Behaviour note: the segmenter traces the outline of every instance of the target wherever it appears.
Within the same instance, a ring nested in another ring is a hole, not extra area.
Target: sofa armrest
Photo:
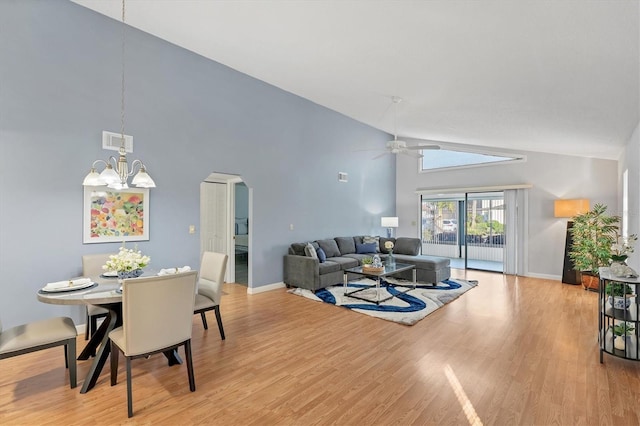
[[[284,269],[283,274],[285,284],[313,290],[319,286],[319,260],[311,257],[295,255],[284,255]]]

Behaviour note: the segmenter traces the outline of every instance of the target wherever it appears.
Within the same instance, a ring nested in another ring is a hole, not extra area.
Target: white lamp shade
[[[113,184],[121,182],[120,181],[120,176],[114,171],[112,167],[106,167],[100,174],[100,178],[101,178],[103,182],[110,186]]]
[[[131,183],[137,187],[148,188],[155,188],[156,186],[154,180],[142,168],[134,177]]]
[[[101,178],[99,174],[94,170],[96,169],[92,169],[90,173],[85,177],[83,182],[83,186],[102,186],[106,184]]]
[[[381,220],[381,226],[384,227],[390,228],[394,228],[399,227],[398,222],[399,224],[398,217],[382,217]]]

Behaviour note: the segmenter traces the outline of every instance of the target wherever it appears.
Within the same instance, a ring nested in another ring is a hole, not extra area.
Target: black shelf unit
[[[600,353],[600,363],[603,363],[603,354],[606,353],[613,356],[636,361],[640,361],[640,345],[638,345],[640,334],[640,321],[638,315],[640,308],[639,300],[640,280],[636,278],[616,277],[608,267],[601,267],[599,271],[599,295],[598,299],[599,309],[599,331],[598,337]],[[613,307],[613,299],[606,294],[606,285],[613,282],[627,284],[632,288],[633,294],[624,295],[624,306],[629,306],[625,309],[618,309]],[[630,335],[624,336],[615,336],[613,329],[614,325],[625,323],[633,325],[634,329]]]

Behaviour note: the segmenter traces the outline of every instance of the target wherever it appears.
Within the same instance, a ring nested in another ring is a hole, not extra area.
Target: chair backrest
[[[110,253],[100,254],[82,255],[82,268],[83,270],[82,275],[86,277],[97,276],[105,272],[102,267],[109,259]]]
[[[220,253],[205,251],[203,254],[200,269],[200,275],[198,285],[198,293],[210,298],[217,304],[220,304],[221,293],[228,259],[228,255]]]
[[[194,298],[197,276],[197,270],[172,275],[143,277],[123,280],[123,307],[124,353],[129,356],[147,353],[183,342],[191,338]]]

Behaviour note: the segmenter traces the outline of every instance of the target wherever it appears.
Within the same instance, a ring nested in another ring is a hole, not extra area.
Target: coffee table
[[[372,272],[364,270],[361,266],[345,269],[343,277],[344,291],[344,296],[350,297],[365,301],[376,303],[377,305],[394,297],[394,295],[391,295],[382,299],[380,297],[380,279],[389,276],[408,270],[412,270],[412,276],[413,288],[415,288],[416,282],[416,272],[415,265],[408,264],[396,263],[395,266],[385,266],[384,270],[380,272]],[[360,275],[376,280],[375,287],[374,285],[362,287],[347,293],[348,273]],[[366,298],[356,294],[365,290],[371,289],[376,288],[376,297],[374,301],[370,298]],[[408,287],[403,293],[410,290],[412,287]],[[389,282],[388,286],[393,286]]]

